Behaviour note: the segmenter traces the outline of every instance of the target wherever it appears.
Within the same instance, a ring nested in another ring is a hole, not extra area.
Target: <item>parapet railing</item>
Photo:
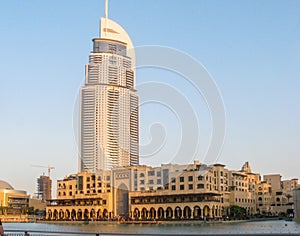
[[[204,235],[208,235],[210,234],[162,234],[136,233],[132,232],[128,233],[122,232],[85,232],[55,231],[50,231],[30,230],[5,230],[5,236],[50,236],[61,235],[59,236],[67,235],[65,236],[72,235],[89,235],[102,236],[110,235],[121,236],[125,235],[144,236],[177,236],[181,235],[187,236]],[[283,235],[296,236],[300,236],[300,233],[283,234],[281,233],[276,234],[272,233],[262,234],[265,236],[276,236]],[[242,234],[218,234],[218,236],[239,236]],[[253,236],[262,235],[260,234],[243,234],[242,235],[249,236]],[[210,235],[215,235],[216,234],[212,234]]]

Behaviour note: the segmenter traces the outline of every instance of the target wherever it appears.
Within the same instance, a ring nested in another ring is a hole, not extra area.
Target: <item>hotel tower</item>
[[[107,2],[106,0],[105,17],[100,19],[100,37],[93,39],[93,50],[89,56],[89,62],[86,66],[85,84],[80,89],[79,149],[79,171],[87,171],[108,170],[115,167],[135,165],[139,165],[139,120],[138,97],[135,87],[135,56],[132,41],[124,29],[119,24],[107,18]]]

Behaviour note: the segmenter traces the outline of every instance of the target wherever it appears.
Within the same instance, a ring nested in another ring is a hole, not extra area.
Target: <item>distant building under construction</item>
[[[45,201],[49,199],[51,199],[52,185],[52,181],[49,176],[41,175],[37,180],[37,196],[40,200]]]

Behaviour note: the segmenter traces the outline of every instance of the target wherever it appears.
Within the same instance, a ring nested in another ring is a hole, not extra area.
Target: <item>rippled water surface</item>
[[[232,233],[247,234],[282,233],[300,233],[300,222],[284,221],[275,220],[277,221],[244,222],[240,222],[230,223],[226,222],[222,223],[210,223],[202,224],[192,223],[188,224],[184,223],[160,224],[151,225],[141,224],[137,225],[129,224],[121,224],[112,223],[94,222],[88,225],[84,225],[83,223],[50,224],[38,223],[2,223],[5,230],[11,229],[34,230],[56,231],[83,232],[118,232],[134,234],[141,234],[145,233],[150,234],[176,234],[180,235],[185,234],[230,234]]]

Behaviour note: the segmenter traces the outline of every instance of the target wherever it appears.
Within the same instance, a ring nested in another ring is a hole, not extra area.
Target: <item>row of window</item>
[[[204,189],[204,184],[197,184],[197,189]],[[194,189],[194,185],[192,184],[188,184],[188,190],[192,190]],[[185,185],[179,185],[179,189],[181,190],[185,190]],[[176,189],[176,185],[172,185],[171,188],[171,190],[175,191]]]
[[[236,198],[235,201],[241,203],[253,203],[256,201],[253,199],[248,199],[240,198]]]

